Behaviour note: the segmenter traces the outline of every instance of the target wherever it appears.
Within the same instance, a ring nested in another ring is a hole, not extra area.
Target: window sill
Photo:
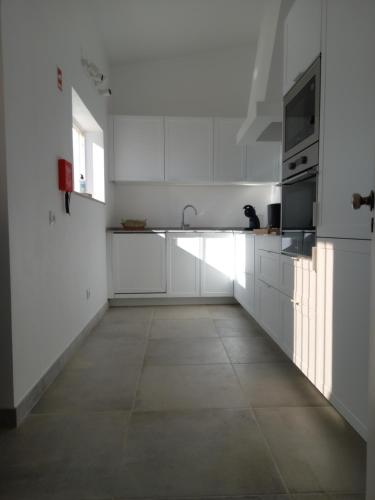
[[[97,203],[104,205],[106,205],[106,202],[104,202],[95,198],[93,198],[91,194],[87,193],[82,193],[75,191],[73,191],[73,194],[83,198],[88,199]]]

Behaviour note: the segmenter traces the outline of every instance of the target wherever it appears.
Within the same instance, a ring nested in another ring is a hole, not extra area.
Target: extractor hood
[[[285,18],[294,0],[265,0],[265,10],[260,30],[252,79],[247,117],[237,135],[237,144],[250,144],[259,141],[267,141],[276,142],[282,140],[282,100],[283,58],[283,28]]]

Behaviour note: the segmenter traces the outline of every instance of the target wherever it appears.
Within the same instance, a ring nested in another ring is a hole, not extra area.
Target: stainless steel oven
[[[303,152],[287,160],[283,165],[282,198],[282,237],[282,253],[295,256],[299,255],[311,257],[316,240],[316,217],[317,183],[319,156],[319,143],[315,143]]]
[[[284,162],[312,145],[319,140],[320,112],[320,88],[321,60],[320,56],[307,70],[284,97],[283,106],[283,160]]]

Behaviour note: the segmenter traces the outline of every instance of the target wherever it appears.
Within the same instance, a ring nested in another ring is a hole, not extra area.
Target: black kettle
[[[250,205],[246,205],[243,207],[244,211],[244,215],[249,218],[249,230],[259,229],[260,227],[260,222],[254,207]]]

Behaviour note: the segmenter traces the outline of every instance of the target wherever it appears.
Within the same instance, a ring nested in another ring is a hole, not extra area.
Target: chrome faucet
[[[189,204],[188,204],[183,208],[182,213],[182,217],[181,228],[184,229],[189,227],[189,224],[185,224],[185,210],[188,208],[192,208],[194,211],[196,216],[198,214],[197,210],[193,205]]]

